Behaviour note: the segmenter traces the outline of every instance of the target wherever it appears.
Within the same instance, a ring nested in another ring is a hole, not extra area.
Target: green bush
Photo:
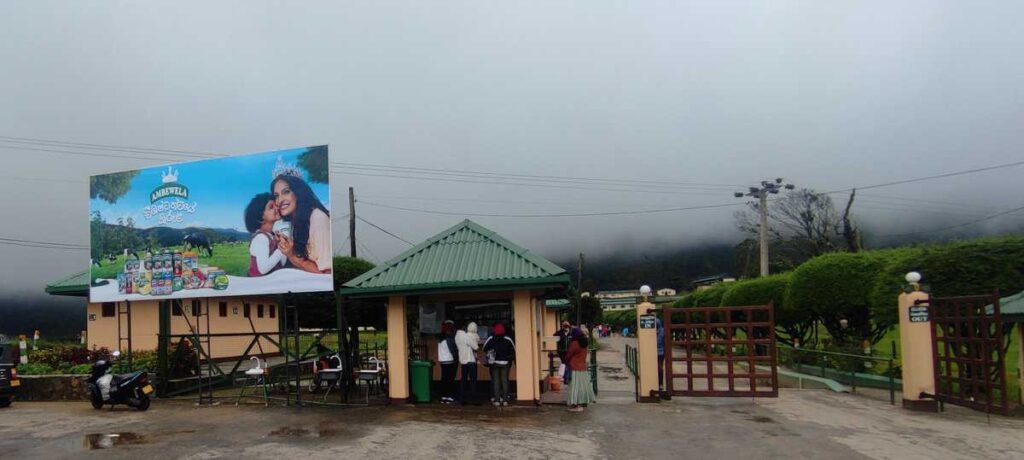
[[[814,324],[815,317],[810,309],[796,307],[785,302],[785,297],[791,278],[791,273],[783,273],[767,277],[744,280],[733,283],[729,290],[722,296],[721,306],[736,306],[773,304],[777,329],[782,333],[777,336],[780,342],[792,345],[794,338],[799,339],[801,343],[806,343]]]
[[[715,307],[720,306],[723,297],[735,283],[721,283],[710,288],[698,291],[695,292],[689,295],[692,299],[692,305],[687,305],[694,307]]]
[[[62,373],[67,374],[78,374],[76,375],[89,374],[91,371],[92,364],[81,364],[68,367],[66,370],[62,370]]]
[[[19,375],[44,375],[57,373],[54,368],[44,363],[31,363],[25,364],[20,364],[16,367]]]
[[[930,287],[935,296],[954,296],[988,294],[998,289],[1004,296],[1024,290],[1024,238],[1016,237],[1006,238],[973,240],[939,245],[928,245],[879,251],[886,259],[885,267],[878,272],[873,283],[870,298],[873,319],[881,325],[890,326],[897,324],[897,299],[905,282],[905,274],[910,271],[917,271],[922,274],[922,283]]]
[[[870,294],[875,275],[885,266],[884,251],[855,253],[835,253],[823,255],[809,260],[793,271],[785,302],[785,309],[808,311],[818,319],[839,344],[857,343],[865,339],[875,342],[889,329],[887,325],[873,323],[871,316]],[[841,326],[843,318],[848,322],[846,327]]]

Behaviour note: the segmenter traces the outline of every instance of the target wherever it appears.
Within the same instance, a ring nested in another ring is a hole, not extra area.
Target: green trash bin
[[[429,403],[431,400],[430,392],[433,362],[431,361],[410,360],[409,364],[410,370],[410,382],[411,392],[415,402],[424,403]]]

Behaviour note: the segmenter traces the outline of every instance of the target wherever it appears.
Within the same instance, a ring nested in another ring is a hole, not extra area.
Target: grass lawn
[[[250,261],[249,256],[248,245],[246,242],[220,243],[213,245],[213,257],[199,257],[200,266],[215,266],[224,270],[228,275],[239,276],[247,276]],[[93,279],[99,278],[116,279],[118,271],[123,271],[124,255],[119,255],[116,261],[112,263],[104,259],[102,267],[93,266],[91,274]],[[174,248],[166,248],[173,250]]]
[[[1019,381],[1017,377],[1019,365],[1019,350],[1018,346],[1019,336],[1019,331],[1016,329],[1021,326],[1016,326],[1014,331],[1010,334],[1010,345],[1006,353],[1005,360],[1007,378],[1006,376],[1008,392],[1010,402],[1019,403]],[[875,346],[876,354],[887,356],[890,352],[893,343],[896,347],[897,355],[902,362],[903,357],[899,356],[900,352],[899,332],[898,328],[894,327]]]

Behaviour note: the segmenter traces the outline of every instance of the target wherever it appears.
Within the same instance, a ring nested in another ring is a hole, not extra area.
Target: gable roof
[[[83,297],[88,296],[90,277],[90,270],[86,270],[81,272],[73,274],[65,278],[53,282],[45,286],[45,292],[52,295],[80,296]]]
[[[443,231],[364,274],[345,283],[339,293],[350,296],[381,295],[392,293],[416,293],[487,288],[488,290],[567,285],[570,278],[564,269],[536,254],[511,242],[492,231],[467,219],[452,227]]]

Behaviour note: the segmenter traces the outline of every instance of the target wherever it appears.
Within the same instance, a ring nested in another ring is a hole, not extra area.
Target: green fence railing
[[[801,373],[814,374],[850,385],[852,391],[856,392],[857,386],[889,389],[890,403],[895,405],[896,376],[899,371],[896,367],[897,357],[893,343],[890,356],[878,356],[866,354],[847,353],[792,347],[779,344],[777,348],[779,353],[779,363]]]

